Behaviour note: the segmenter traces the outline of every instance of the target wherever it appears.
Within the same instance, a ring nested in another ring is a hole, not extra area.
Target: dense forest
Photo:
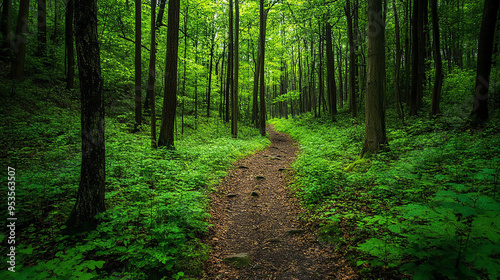
[[[290,167],[279,168],[287,182],[287,192],[299,201],[301,229],[292,234],[314,234],[317,243],[332,257],[332,276],[315,274],[307,279],[500,279],[500,17],[498,0],[269,0],[249,1],[227,0],[48,0],[2,0],[0,47],[1,138],[2,198],[2,279],[245,279],[246,268],[236,267],[237,278],[211,273],[214,243],[223,237],[213,235],[216,224],[210,213],[218,199],[233,199],[221,188],[232,168],[249,169],[237,162],[272,145],[271,130],[287,134],[298,143],[299,151]],[[296,279],[280,276],[280,270],[267,271],[254,254],[248,269],[266,276],[251,279]],[[254,180],[272,180],[253,172]],[[265,156],[272,162],[279,162],[279,156]]]

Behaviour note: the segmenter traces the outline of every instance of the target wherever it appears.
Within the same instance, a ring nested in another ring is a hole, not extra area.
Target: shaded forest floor
[[[212,194],[211,223],[208,240],[213,249],[205,269],[205,278],[211,279],[357,279],[356,271],[351,267],[341,252],[336,250],[336,245],[319,242],[315,232],[303,221],[298,218],[304,213],[295,196],[291,194],[287,186],[291,163],[295,160],[299,145],[287,135],[274,131],[273,126],[267,126],[271,142],[269,148],[237,162],[217,191]]]

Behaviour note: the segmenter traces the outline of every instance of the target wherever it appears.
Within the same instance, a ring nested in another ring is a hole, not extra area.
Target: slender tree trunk
[[[235,11],[234,42],[234,70],[233,68],[234,74],[232,92],[232,115],[231,113],[232,118],[231,133],[233,138],[237,138],[238,130],[237,122],[238,120],[238,82],[239,60],[239,0],[235,0]],[[232,25],[232,21],[230,20],[230,21]]]
[[[485,0],[484,6],[482,23],[479,38],[478,50],[477,71],[476,82],[474,96],[474,106],[472,111],[473,125],[480,124],[488,120],[489,116],[488,107],[488,96],[492,59],[494,34],[499,6],[499,0]]]
[[[401,60],[402,54],[400,40],[400,34],[399,19],[396,5],[394,0],[392,0],[392,6],[394,11],[395,23],[396,47],[396,51],[395,82],[394,80],[395,92],[396,106],[398,117],[403,120],[403,115],[402,108],[400,90],[400,76]]]
[[[213,62],[215,43],[215,31],[214,29],[211,39],[210,55],[209,70],[208,85],[207,96],[207,118],[211,117],[210,116],[211,102],[211,96],[212,80]]]
[[[160,2],[159,13],[156,22],[156,30],[158,30],[163,24],[163,19],[165,8],[165,7],[167,0],[161,0]]]
[[[38,40],[38,49],[37,51],[39,56],[44,56],[46,55],[47,33],[47,21],[46,4],[46,0],[38,0],[37,23],[37,28],[38,28],[37,32]]]
[[[66,11],[65,28],[65,38],[67,54],[68,68],[66,80],[66,89],[72,89],[74,85],[74,81],[75,71],[74,67],[75,61],[74,57],[73,34],[74,34],[73,29],[73,25],[74,19],[73,21],[74,11],[74,0],[68,0]]]
[[[82,231],[95,228],[97,224],[96,214],[105,211],[105,150],[104,127],[104,106],[103,81],[101,76],[100,55],[97,27],[97,0],[75,0],[75,24],[76,44],[80,82],[81,100],[81,117],[82,151],[81,176],[75,205],[66,223],[70,231]]]
[[[344,98],[343,84],[342,65],[342,46],[340,38],[341,38],[341,32],[339,35],[339,45],[337,55],[337,60],[339,64],[338,70],[339,76],[339,107],[342,108],[343,108]]]
[[[257,58],[256,60],[254,56],[255,66],[254,78],[253,91],[253,95],[252,118],[252,122],[257,128],[258,124],[258,112],[259,108],[258,99],[259,88],[260,68],[260,55],[259,50],[257,54]],[[259,48],[260,46],[260,35],[259,37]]]
[[[13,63],[12,69],[13,77],[17,79],[24,79],[24,69],[26,50],[26,34],[28,30],[28,26],[29,0],[21,0],[20,2],[19,11],[16,30],[16,36],[12,46],[14,50],[15,54],[15,59]]]
[[[327,72],[328,94],[330,103],[331,119],[332,122],[335,122],[335,116],[337,112],[336,103],[336,97],[337,93],[336,90],[335,73],[334,56],[333,51],[331,25],[327,21],[326,26],[326,43],[327,65]]]
[[[156,30],[155,26],[156,8],[156,0],[151,1],[151,24],[150,26],[151,30],[151,34],[149,72],[148,79],[147,96],[149,96],[149,100],[150,104],[151,112],[150,120],[151,124],[151,142],[152,148],[157,148],[156,139],[156,115],[155,92],[156,70]]]
[[[2,35],[2,41],[0,47],[2,49],[6,49],[10,48],[9,43],[11,35],[10,27],[10,23],[12,8],[12,0],[3,0],[2,8],[2,14],[0,27],[1,29],[0,31]],[[4,56],[7,57],[7,54]]]
[[[265,86],[264,73],[265,51],[265,44],[266,22],[266,12],[264,9],[264,0],[260,0],[260,29],[259,50],[259,54],[260,60],[259,64],[260,68],[260,119],[259,123],[260,127],[260,134],[265,137],[266,134],[266,121],[265,98]]]
[[[347,19],[347,24],[348,28],[347,32],[350,52],[349,55],[349,107],[351,114],[352,119],[357,117],[356,98],[356,67],[357,69],[356,62],[356,56],[354,43],[352,21],[352,11],[350,5],[350,0],[346,0],[346,6],[345,10]]]
[[[320,118],[321,114],[321,106],[323,105],[324,91],[323,69],[323,58],[324,54],[323,47],[323,40],[320,35],[319,46],[319,65],[318,69],[319,87],[319,105],[318,115]],[[319,30],[319,34],[323,34],[322,25],[324,25],[320,22],[318,32]]]
[[[422,66],[421,62],[423,53],[423,50],[420,50],[421,42],[419,41],[423,40],[423,21],[421,13],[423,10],[422,4],[423,5],[422,1],[414,1],[413,14],[413,28],[412,57],[413,66],[412,71],[412,83],[410,105],[410,115],[417,115],[419,104],[420,96],[422,95],[423,85],[422,69],[420,69]]]
[[[226,100],[225,109],[226,111],[225,122],[230,122],[230,98],[232,102],[233,85],[232,80],[234,71],[233,70],[234,63],[233,60],[234,56],[233,47],[233,5],[232,0],[229,0],[229,18],[228,51],[228,62],[227,73]]]
[[[141,25],[142,21],[141,14],[141,0],[135,0],[135,121],[136,129],[142,122],[142,115],[141,104],[142,100],[141,79]]]
[[[439,103],[440,103],[442,84],[443,84],[443,75],[442,62],[440,50],[440,36],[439,21],[437,7],[437,0],[431,0],[431,7],[433,31],[433,52],[435,64],[435,72],[434,85],[432,93],[431,116],[436,115],[440,113]]]
[[[368,0],[368,48],[367,71],[367,87],[365,107],[365,140],[362,151],[361,156],[368,152],[377,153],[381,147],[387,143],[386,133],[384,100],[385,62],[385,23],[382,16],[382,0]]]
[[[188,44],[187,42],[188,36],[188,32],[189,10],[189,1],[187,1],[185,14],[184,17],[184,43],[183,66],[183,77],[182,81],[181,100],[181,133],[183,136],[184,132],[184,125],[185,105],[186,101],[184,97],[186,96],[187,64],[187,49]]]
[[[165,83],[164,103],[162,113],[162,121],[158,143],[159,147],[165,146],[169,149],[175,149],[174,142],[174,134],[177,100],[177,96],[176,92],[177,88],[177,71],[178,49],[180,1],[181,0],[169,0],[168,9],[167,49],[166,52]]]

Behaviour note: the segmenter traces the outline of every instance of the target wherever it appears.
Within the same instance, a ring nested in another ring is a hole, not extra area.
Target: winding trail
[[[287,189],[287,173],[292,172],[289,165],[295,160],[299,145],[287,135],[275,131],[271,125],[267,129],[272,144],[267,149],[237,162],[216,192],[212,195],[211,222],[207,243],[213,246],[209,261],[206,262],[204,279],[288,279],[355,279],[356,275],[344,257],[336,253],[333,246],[317,242],[317,237],[310,227],[299,221],[298,217],[304,210],[300,208],[297,200]],[[224,259],[237,253],[250,262],[240,268]]]

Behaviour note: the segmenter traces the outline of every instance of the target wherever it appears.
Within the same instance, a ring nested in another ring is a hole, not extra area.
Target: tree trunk
[[[254,80],[253,89],[253,96],[252,117],[252,122],[257,128],[258,124],[258,112],[259,108],[258,99],[259,88],[260,68],[260,55],[259,50],[257,54],[257,58],[256,60],[254,56],[255,64]],[[260,35],[259,37],[259,49],[260,47]]]
[[[103,82],[101,74],[99,41],[97,31],[97,0],[75,0],[75,28],[81,96],[81,123],[82,145],[81,177],[75,205],[66,223],[70,231],[82,231],[95,228],[98,222],[95,216],[105,210],[105,149],[104,126],[104,105]]]
[[[328,21],[326,24],[326,44],[327,66],[327,74],[328,94],[329,98],[331,115],[331,121],[335,123],[335,115],[337,112],[336,103],[336,96],[337,94],[336,89],[335,72],[334,57],[332,43],[332,33],[331,31],[332,27]]]
[[[350,0],[346,0],[346,6],[345,11],[347,19],[348,30],[347,31],[350,52],[349,55],[349,86],[348,84],[349,90],[349,107],[351,114],[352,119],[357,117],[356,98],[356,68],[357,68],[355,60],[355,56],[356,56],[354,43],[352,21],[352,13],[350,5]]]
[[[423,61],[424,50],[421,50],[423,39],[423,19],[422,17],[423,5],[422,1],[414,1],[413,14],[413,25],[412,60],[413,64],[412,69],[412,83],[410,103],[410,115],[415,116],[418,110],[420,98],[422,96],[423,86],[423,78],[422,75],[424,70],[420,68],[424,65],[420,62]]]
[[[440,103],[442,85],[443,83],[443,77],[442,62],[440,50],[440,36],[439,21],[437,7],[437,0],[431,0],[432,17],[433,33],[433,40],[434,44],[433,46],[433,50],[435,65],[435,72],[434,85],[432,93],[431,114],[430,112],[431,117],[440,113],[439,103]]]
[[[167,0],[161,0],[160,4],[158,17],[156,21],[156,30],[158,30],[163,24],[163,19],[165,8],[165,7]]]
[[[487,121],[489,117],[488,108],[488,96],[492,59],[494,34],[499,6],[499,0],[485,0],[482,23],[479,38],[478,49],[477,72],[474,96],[474,105],[472,114],[474,125]]]
[[[149,70],[148,80],[147,95],[149,98],[151,113],[150,119],[151,125],[151,142],[152,148],[156,148],[156,123],[155,92],[156,70],[156,31],[155,27],[156,7],[156,0],[151,2],[151,26],[150,24],[151,31],[151,40]]]
[[[46,0],[38,0],[38,6],[37,25],[38,49],[37,51],[39,56],[45,56],[46,54],[47,34],[47,21],[46,4]]]
[[[383,145],[387,144],[385,121],[384,95],[385,67],[385,24],[382,17],[382,0],[368,0],[368,44],[367,73],[367,86],[365,108],[365,140],[361,154],[362,157],[366,152],[377,153]]]
[[[339,76],[339,107],[342,108],[343,108],[344,99],[343,96],[344,96],[343,85],[342,65],[342,47],[340,39],[341,34],[339,34],[339,45],[337,55],[337,60],[339,64],[338,70]]]
[[[162,113],[162,121],[160,129],[160,133],[158,143],[159,147],[165,146],[169,149],[175,149],[174,142],[174,134],[177,99],[176,91],[177,89],[177,71],[178,49],[180,1],[181,0],[169,0],[168,9],[167,49],[166,52],[165,82],[164,99]]]
[[[3,5],[2,14],[0,27],[1,29],[0,31],[2,35],[2,41],[0,47],[2,49],[6,49],[10,48],[9,44],[10,38],[10,23],[12,8],[12,0],[3,0]]]
[[[208,81],[207,100],[207,118],[211,117],[210,116],[211,102],[211,96],[212,80],[213,62],[215,43],[215,30],[214,28],[211,39],[210,56],[210,60]]]
[[[400,34],[399,20],[395,0],[392,0],[392,6],[394,11],[395,23],[396,56],[395,77],[394,85],[395,87],[395,92],[396,106],[398,117],[403,120],[403,115],[401,102],[400,87],[400,77],[401,59],[402,55],[401,51]]]
[[[265,137],[266,134],[266,121],[265,98],[265,86],[264,73],[265,51],[265,44],[266,22],[266,12],[264,9],[264,0],[260,0],[260,28],[259,51],[259,56],[260,60],[259,64],[260,70],[260,119],[259,123],[260,127],[260,134]]]
[[[15,59],[13,63],[12,69],[13,77],[17,79],[24,79],[24,69],[26,50],[26,34],[28,30],[28,26],[29,20],[28,21],[29,7],[29,0],[21,0],[20,3],[19,11],[16,30],[15,40],[12,46],[14,50],[15,54]]]
[[[229,31],[228,38],[228,58],[227,77],[226,84],[227,82],[226,91],[226,100],[225,109],[226,113],[225,118],[225,122],[230,122],[230,98],[232,102],[233,92],[233,85],[232,81],[233,75],[233,65],[234,67],[233,60],[233,5],[232,0],[229,0],[229,28],[228,33]]]
[[[234,54],[233,58],[234,66],[233,72],[234,72],[232,91],[232,110],[231,117],[232,115],[231,133],[233,138],[237,138],[238,130],[237,124],[238,118],[238,82],[239,60],[239,4],[239,0],[235,0],[235,23],[234,30],[230,30],[232,32],[234,31]],[[230,21],[232,25],[232,10],[231,13],[231,19]]]
[[[68,67],[66,81],[66,89],[72,89],[74,85],[74,79],[75,71],[74,67],[75,61],[74,57],[73,34],[74,34],[73,30],[74,2],[76,0],[68,0],[66,9],[65,28],[65,38],[67,54]]]
[[[141,124],[142,120],[142,116],[141,105],[142,101],[141,82],[141,21],[142,23],[141,14],[141,0],[135,0],[135,121],[136,129]]]

